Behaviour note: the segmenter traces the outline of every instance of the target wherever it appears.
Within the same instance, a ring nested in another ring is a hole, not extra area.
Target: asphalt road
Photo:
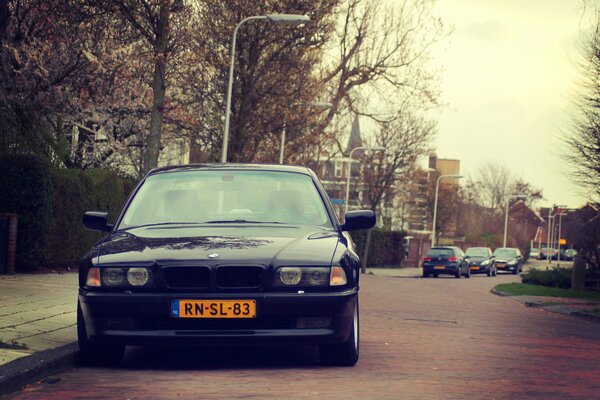
[[[419,279],[364,275],[361,284],[361,358],[354,368],[321,367],[318,363],[318,351],[310,347],[276,348],[151,349],[134,348],[128,350],[123,365],[116,369],[77,368],[51,378],[13,394],[9,398],[28,399],[111,398],[134,399],[214,398],[367,399],[375,398],[394,399],[429,399],[444,398],[457,399],[600,398],[600,324],[526,307],[514,300],[493,295],[489,291],[496,283],[518,281],[517,276],[503,275],[493,278],[475,275],[470,279],[439,278]]]

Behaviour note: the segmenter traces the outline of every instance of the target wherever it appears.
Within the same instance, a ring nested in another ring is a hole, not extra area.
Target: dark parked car
[[[376,223],[373,211],[354,211],[346,213],[344,224],[339,223],[328,196],[312,170],[303,167],[225,164],[221,165],[191,165],[161,168],[151,171],[136,187],[114,224],[109,224],[106,212],[86,212],[83,219],[86,228],[108,232],[108,236],[96,243],[84,259],[79,271],[79,292],[77,316],[78,340],[82,358],[88,363],[109,365],[120,362],[126,345],[303,344],[319,344],[322,363],[353,366],[359,358],[359,260],[345,231],[371,228]]]
[[[522,254],[518,248],[499,248],[494,251],[494,254],[496,267],[498,271],[509,271],[515,274],[522,272],[522,266],[524,260]]]
[[[497,276],[497,270],[495,264],[495,259],[490,248],[484,247],[472,247],[467,249],[465,253],[465,257],[469,263],[471,273],[475,273],[476,274],[480,273],[484,273],[490,276]]]
[[[446,274],[455,276],[455,278],[459,278],[463,276],[470,278],[471,271],[470,273],[469,263],[465,260],[465,256],[460,248],[452,246],[437,246],[430,249],[423,261],[423,277],[428,277],[432,275],[437,278],[441,274]]]

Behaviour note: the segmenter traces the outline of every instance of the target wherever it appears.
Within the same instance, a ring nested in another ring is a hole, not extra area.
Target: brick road
[[[470,279],[412,279],[365,275],[361,287],[361,318],[362,336],[361,359],[355,368],[334,368],[318,366],[318,352],[312,348],[223,349],[197,350],[129,349],[122,367],[114,369],[77,368],[10,396],[19,399],[116,398],[131,399],[216,398],[371,399],[440,399],[522,399],[526,398],[555,399],[575,398],[580,399],[600,398],[600,324],[526,307],[511,299],[491,295],[488,290],[496,283],[518,281],[517,277],[505,275],[494,278],[475,276]]]

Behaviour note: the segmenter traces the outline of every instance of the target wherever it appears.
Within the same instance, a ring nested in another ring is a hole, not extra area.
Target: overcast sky
[[[575,96],[579,81],[577,63],[581,58],[581,42],[590,26],[582,17],[579,0],[439,0],[435,10],[447,26],[453,27],[453,32],[435,53],[435,63],[443,67],[442,101],[446,103],[439,119],[439,133],[436,141],[438,158],[460,158],[462,174],[474,174],[479,165],[490,159],[504,163],[518,176],[543,190],[545,199],[540,205],[557,203],[575,207],[586,201],[585,195],[568,178],[568,168],[560,157],[564,149],[560,137],[569,132]]]

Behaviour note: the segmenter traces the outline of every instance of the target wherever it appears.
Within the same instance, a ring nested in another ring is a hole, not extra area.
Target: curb
[[[74,367],[78,364],[78,344],[74,342],[57,348],[41,351],[28,356],[17,359],[7,364],[0,366],[0,396],[20,389],[31,383],[35,382],[50,375],[55,374]]]
[[[494,294],[500,296],[505,297],[509,297],[511,296],[507,293],[500,291],[499,291],[494,288],[493,288],[489,291]]]

